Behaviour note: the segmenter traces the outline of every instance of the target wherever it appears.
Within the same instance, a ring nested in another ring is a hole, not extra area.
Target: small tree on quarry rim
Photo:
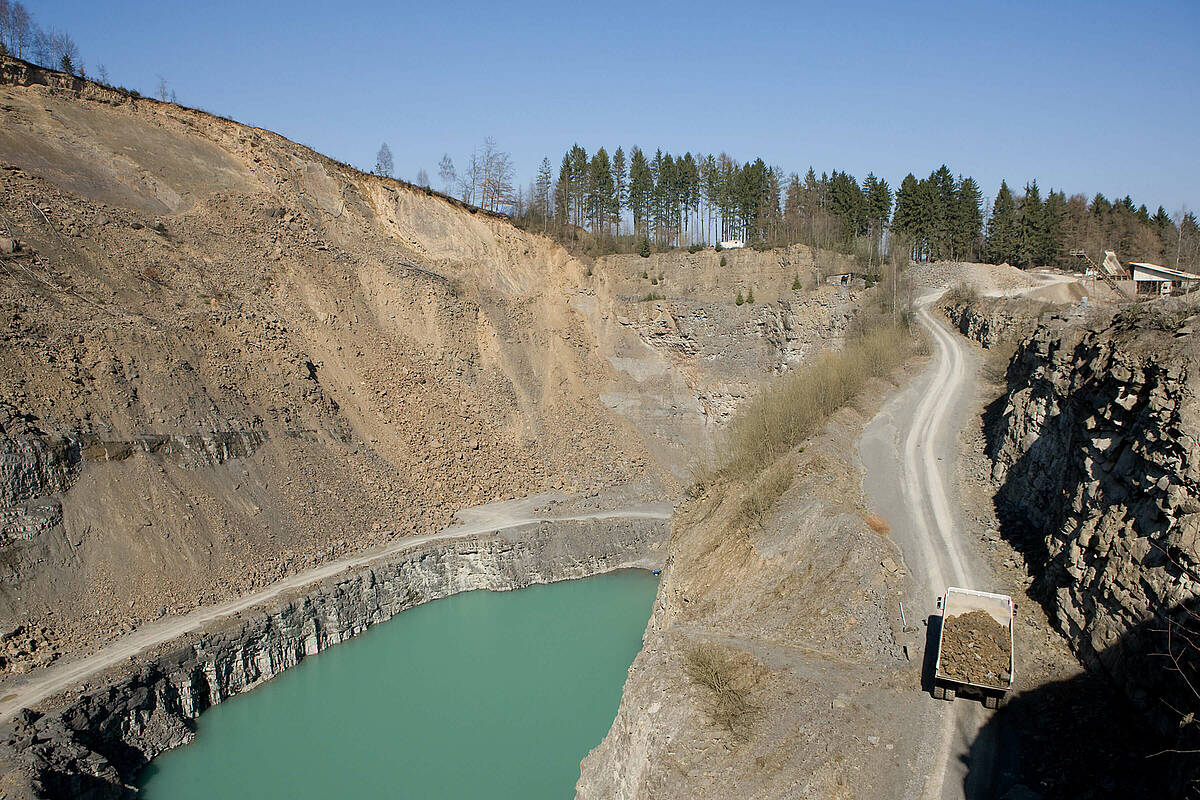
[[[388,177],[392,177],[394,168],[393,157],[390,148],[386,142],[383,142],[377,154],[377,159],[375,167],[376,174]]]

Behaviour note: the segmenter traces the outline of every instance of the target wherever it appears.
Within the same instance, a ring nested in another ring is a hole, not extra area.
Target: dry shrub
[[[722,479],[747,480],[760,473],[818,430],[828,417],[851,401],[864,387],[869,378],[885,376],[914,352],[912,338],[906,328],[887,325],[873,328],[847,343],[842,350],[829,352],[781,379],[744,407],[730,424],[719,450],[716,464],[701,471],[701,476],[708,484]]]
[[[791,486],[794,476],[794,466],[791,458],[785,456],[759,475],[749,487],[740,504],[737,522],[745,526],[762,524],[768,512],[778,498]]]
[[[752,720],[752,713],[758,709],[749,701],[748,686],[750,679],[745,670],[717,646],[710,643],[701,643],[686,653],[684,668],[685,674],[695,683],[709,691],[710,706],[707,710],[712,722],[739,736],[744,736]]]
[[[947,306],[964,305],[972,305],[979,301],[979,294],[975,287],[964,282],[960,282],[946,292],[942,299],[942,304]]]
[[[886,533],[890,531],[890,525],[881,517],[875,514],[869,514],[865,519],[866,524],[877,533]]]

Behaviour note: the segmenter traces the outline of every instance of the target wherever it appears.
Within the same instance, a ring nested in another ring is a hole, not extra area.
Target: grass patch
[[[713,723],[739,736],[745,736],[756,708],[749,700],[748,684],[749,680],[743,669],[719,647],[710,643],[703,643],[689,650],[686,656],[684,667],[685,674],[696,684],[707,690],[710,702],[707,712]]]

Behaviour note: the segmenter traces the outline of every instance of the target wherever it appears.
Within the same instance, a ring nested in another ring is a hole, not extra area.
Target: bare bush
[[[686,655],[684,667],[685,674],[696,684],[708,691],[710,703],[707,712],[712,722],[742,738],[747,734],[756,708],[749,699],[749,684],[751,679],[746,670],[714,643],[703,643],[691,649]]]
[[[794,474],[794,464],[790,457],[785,456],[760,474],[750,485],[741,502],[736,522],[743,526],[762,525],[769,511],[778,499],[793,484]]]
[[[976,289],[965,283],[960,283],[948,290],[943,298],[943,303],[951,305],[972,305],[978,301],[979,295]]]

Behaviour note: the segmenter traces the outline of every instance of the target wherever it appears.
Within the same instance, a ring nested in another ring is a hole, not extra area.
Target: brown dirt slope
[[[550,241],[391,180],[359,173],[274,134],[169,104],[130,99],[75,81],[71,87],[0,85],[0,237],[21,241],[19,250],[0,259],[0,621],[31,623],[43,644],[9,664],[20,670],[153,617],[229,595],[359,547],[446,523],[453,509],[563,485],[593,486],[646,480],[651,492],[663,479],[637,430],[598,399],[598,387],[621,379],[599,356],[591,321],[565,301],[578,290],[585,268]]]

